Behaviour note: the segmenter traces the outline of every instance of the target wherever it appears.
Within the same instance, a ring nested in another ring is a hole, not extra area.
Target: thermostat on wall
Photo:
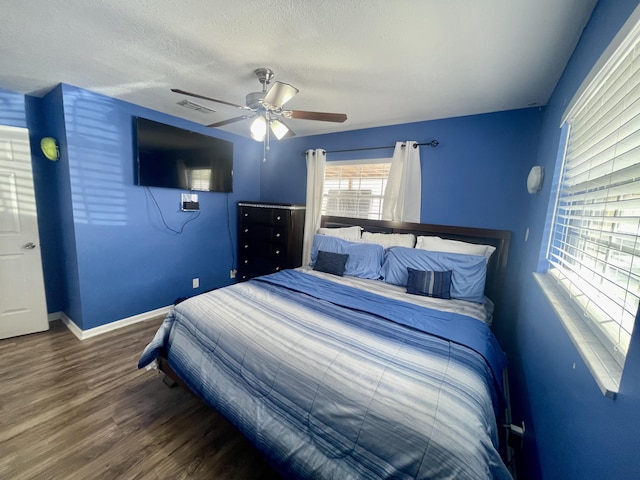
[[[181,209],[184,211],[198,211],[199,207],[198,194],[189,194],[181,193]]]

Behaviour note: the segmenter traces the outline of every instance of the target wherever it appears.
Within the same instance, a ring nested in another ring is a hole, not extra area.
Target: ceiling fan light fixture
[[[260,142],[264,141],[267,131],[267,124],[266,120],[263,115],[258,115],[252,123],[250,128],[251,136],[253,139]]]
[[[284,110],[283,105],[293,98],[299,91],[296,87],[279,81],[273,82],[272,86],[267,90],[267,85],[271,85],[274,74],[273,70],[266,68],[259,68],[254,71],[263,90],[259,92],[251,92],[246,95],[246,104],[242,105],[175,88],[171,88],[172,92],[218,103],[240,109],[244,111],[243,115],[212,123],[206,126],[215,128],[222,127],[242,120],[253,119],[250,128],[251,138],[259,142],[265,142],[265,150],[269,149],[270,130],[278,140],[295,136],[295,132],[277,118],[310,120],[341,123],[347,120],[347,114],[296,110]],[[197,105],[191,102],[187,106]]]
[[[287,126],[275,118],[274,120],[271,120],[270,125],[271,130],[278,140],[280,140],[288,134],[290,130]]]

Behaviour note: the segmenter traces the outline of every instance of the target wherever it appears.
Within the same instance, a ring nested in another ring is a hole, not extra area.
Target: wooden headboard
[[[492,245],[497,249],[490,258],[487,268],[487,279],[485,287],[485,294],[497,304],[500,300],[505,277],[511,236],[511,232],[504,230],[485,229],[465,227],[375,220],[329,216],[323,216],[321,220],[321,227],[334,228],[353,226],[360,226],[366,231],[378,233],[412,233],[417,236],[437,236],[448,239],[464,241],[470,243]]]

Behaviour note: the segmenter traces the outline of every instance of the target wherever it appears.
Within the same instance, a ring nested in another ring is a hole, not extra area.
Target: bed
[[[285,478],[360,479],[445,479],[508,479],[512,478],[500,455],[498,420],[505,406],[503,376],[507,361],[489,327],[499,300],[511,237],[508,231],[324,217],[321,227],[331,234],[316,235],[312,257],[313,265],[264,276],[187,299],[174,307],[140,357],[139,368],[155,363],[235,424]],[[433,258],[447,269],[452,258],[463,265],[454,264],[446,294],[408,294],[403,274],[414,271],[433,280],[434,273],[423,268],[434,268]],[[491,247],[491,252],[478,261],[480,255],[435,252],[402,244],[410,235],[430,241],[435,238],[478,247]],[[466,276],[469,261],[477,271],[483,263],[485,272],[480,296],[473,272]],[[364,231],[357,243],[334,232],[353,232],[354,225]],[[380,262],[378,274],[390,281],[376,279],[375,261]],[[331,269],[343,268],[341,276]]]

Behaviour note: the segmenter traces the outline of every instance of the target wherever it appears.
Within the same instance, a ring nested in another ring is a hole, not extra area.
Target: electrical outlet
[[[231,269],[230,272],[230,278],[232,279],[236,278],[236,276],[237,270],[233,269]]]
[[[199,287],[199,278],[193,278],[192,283],[192,285],[194,289]]]

